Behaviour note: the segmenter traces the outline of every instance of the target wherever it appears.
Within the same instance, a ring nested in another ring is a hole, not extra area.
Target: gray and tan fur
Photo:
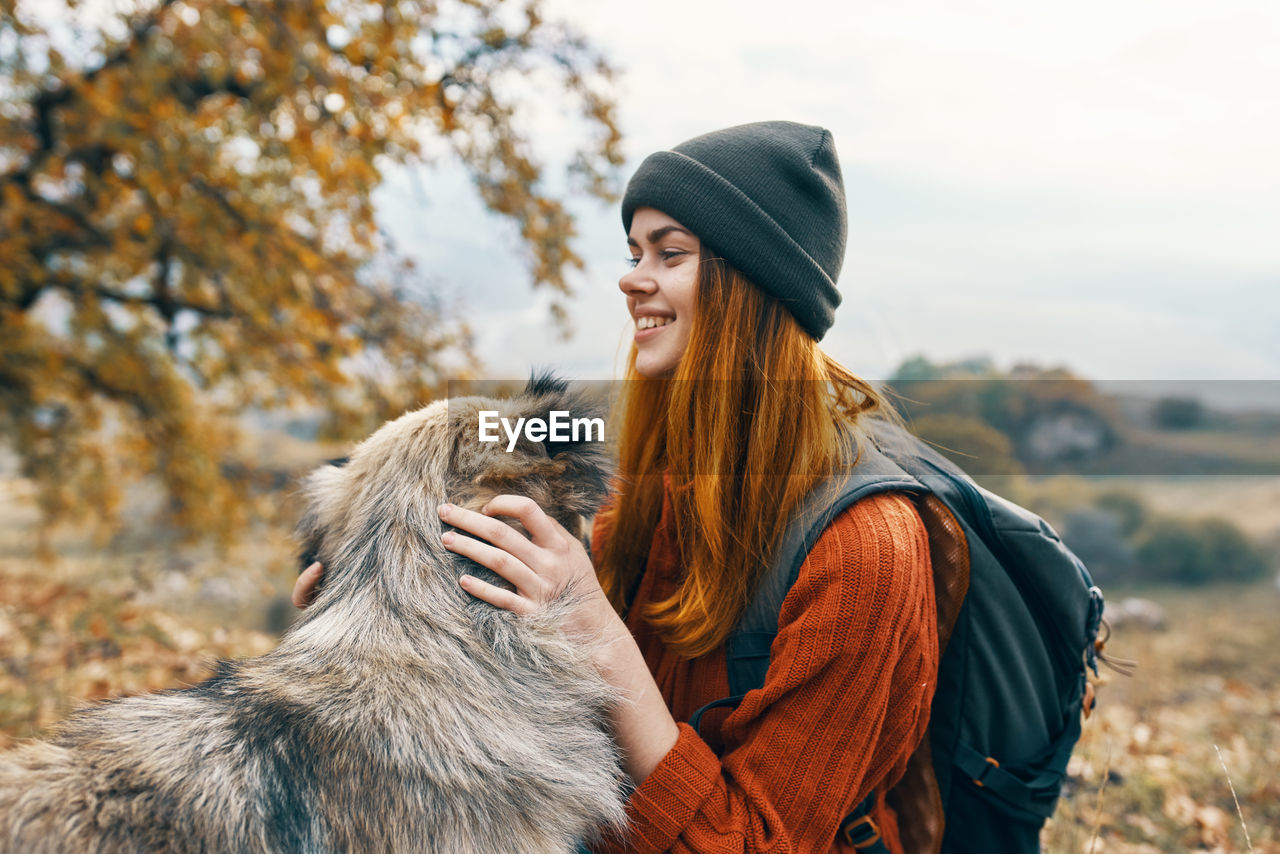
[[[513,451],[477,441],[476,412],[484,407],[514,418],[588,406],[551,378],[538,378],[512,400],[445,400],[392,421],[356,448],[345,465],[318,469],[305,483],[309,507],[300,529],[305,549],[325,562],[327,578],[316,600],[271,653],[256,659],[222,663],[215,677],[187,689],[117,700],[81,711],[65,722],[53,737],[0,754],[0,852],[301,852],[346,851],[472,853],[573,851],[575,840],[622,827],[622,773],[606,722],[613,694],[591,664],[589,645],[563,636],[558,627],[568,597],[532,617],[519,617],[474,599],[459,588],[457,576],[480,567],[443,549],[437,507],[444,500],[477,508],[496,493],[528,494],[573,531],[605,496],[608,473],[598,445],[522,444]]]

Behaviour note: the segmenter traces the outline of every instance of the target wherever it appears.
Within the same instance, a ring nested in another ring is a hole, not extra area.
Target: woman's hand
[[[492,570],[515,586],[514,592],[466,575],[459,582],[467,592],[493,605],[520,614],[526,614],[554,600],[567,590],[573,590],[580,598],[564,628],[591,637],[620,622],[599,585],[590,558],[581,542],[547,514],[530,498],[512,495],[498,495],[487,503],[480,513],[447,504],[440,505],[439,513],[442,520],[479,538],[469,537],[453,531],[444,533],[442,540],[446,548]],[[529,539],[495,516],[516,518],[531,535]]]
[[[315,596],[316,588],[323,576],[323,565],[319,562],[314,562],[301,573],[295,583],[291,597],[293,605],[300,609],[305,609],[311,602]]]
[[[630,632],[612,608],[599,585],[591,561],[581,543],[529,498],[503,494],[494,498],[478,513],[450,505],[439,506],[441,519],[488,542],[448,531],[442,537],[447,548],[492,570],[516,586],[512,592],[467,575],[459,580],[465,590],[488,603],[518,613],[527,613],[559,596],[567,588],[579,593],[578,603],[565,628],[605,640],[595,655],[603,676],[626,698],[611,709],[614,736],[622,750],[625,768],[637,786],[649,775],[676,742],[680,733]],[[492,516],[505,516],[518,519],[532,536],[531,540]]]
[[[465,575],[460,581],[465,590],[488,603],[518,613],[528,613],[559,596],[565,589],[574,589],[580,599],[565,628],[603,639],[596,658],[602,674],[627,700],[611,709],[614,736],[622,749],[626,770],[637,786],[653,770],[678,739],[679,732],[628,629],[613,610],[598,583],[591,561],[580,541],[542,511],[530,498],[508,495],[495,496],[479,513],[449,505],[439,507],[441,519],[486,541],[447,531],[442,538],[447,548],[495,571],[517,587],[513,592]],[[313,598],[324,569],[318,561],[299,574],[292,596],[294,605],[304,609]],[[517,518],[534,538],[530,540],[493,515]]]

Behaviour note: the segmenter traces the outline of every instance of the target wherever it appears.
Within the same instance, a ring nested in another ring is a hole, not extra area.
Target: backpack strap
[[[876,794],[872,791],[841,823],[837,835],[863,854],[891,854],[880,833],[879,828],[870,815],[876,804]]]
[[[1052,817],[1065,775],[1053,769],[1066,766],[1071,753],[1081,733],[1080,715],[1075,715],[1067,728],[1049,748],[1044,759],[1037,764],[1049,769],[1041,772],[1028,779],[1013,774],[1000,767],[999,762],[978,752],[962,741],[955,742],[954,765],[975,784],[990,790],[1012,805],[1044,819]]]
[[[751,602],[727,642],[730,695],[739,696],[754,688],[762,687],[769,662],[771,644],[778,631],[778,619],[783,600],[798,578],[800,568],[820,536],[838,515],[863,498],[887,491],[927,492],[926,487],[886,456],[870,442],[861,442],[856,463],[844,472],[821,482],[802,499],[793,511],[776,550],[769,569],[761,579]]]
[[[703,713],[718,708],[736,708],[749,691],[763,686],[770,659],[771,645],[778,632],[778,619],[783,600],[796,581],[802,564],[823,532],[839,514],[863,498],[887,491],[928,492],[921,482],[907,473],[867,440],[859,443],[857,461],[842,473],[822,481],[801,500],[793,511],[768,569],[761,579],[751,602],[727,642],[726,658],[731,696],[704,705],[693,713],[687,722],[698,732]],[[866,854],[890,854],[870,816],[877,800],[873,791],[842,821],[838,832],[847,842]]]

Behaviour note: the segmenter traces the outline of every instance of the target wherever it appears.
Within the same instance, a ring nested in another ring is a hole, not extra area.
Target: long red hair
[[[642,613],[670,649],[685,657],[697,657],[724,643],[742,614],[796,503],[821,477],[834,471],[856,433],[840,429],[877,410],[893,415],[886,401],[873,387],[825,354],[780,302],[703,248],[696,287],[695,315],[686,352],[671,377],[647,378],[636,373],[634,343],[629,356],[617,430],[622,484],[618,493],[605,511],[611,534],[597,547],[600,583],[616,609],[623,611],[644,565],[663,502],[662,471],[669,475],[684,576],[676,592],[667,599],[646,604]]]

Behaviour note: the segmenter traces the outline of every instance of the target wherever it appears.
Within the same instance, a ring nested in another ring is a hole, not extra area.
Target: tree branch
[[[83,73],[78,80],[68,80],[56,88],[42,92],[31,101],[36,113],[36,136],[45,155],[53,152],[55,145],[53,123],[54,110],[72,100],[78,84],[91,82],[107,69],[123,64],[132,58],[133,53],[145,42],[155,25],[166,10],[178,0],[162,0],[152,13],[137,20],[130,28],[130,36],[112,52],[106,56],[101,64]]]
[[[59,286],[73,293],[90,293],[100,298],[123,304],[148,306],[157,310],[171,326],[173,318],[177,311],[190,311],[207,317],[230,319],[235,315],[228,308],[208,306],[165,293],[146,295],[133,295],[114,290],[102,285],[87,286],[82,283],[71,283]]]
[[[28,184],[34,174],[48,157],[56,152],[55,112],[74,101],[79,94],[79,87],[92,82],[105,71],[130,61],[146,42],[156,24],[166,9],[178,0],[163,0],[150,15],[139,20],[130,28],[130,38],[104,59],[101,64],[75,78],[65,79],[57,88],[42,91],[30,101],[35,115],[33,132],[37,142],[36,152],[27,163],[0,176],[0,183]],[[168,87],[174,98],[191,110],[202,100],[215,94],[230,94],[249,101],[259,88],[258,84],[240,82],[228,73],[221,81],[202,73],[187,76],[173,76]],[[114,152],[101,144],[70,151],[66,159],[83,163],[94,172],[101,174]]]
[[[160,313],[170,324],[178,311],[190,311],[205,317],[221,319],[233,319],[236,315],[228,305],[211,306],[185,299],[167,292],[156,294],[131,294],[119,291],[101,284],[90,284],[78,279],[55,280],[51,279],[40,283],[21,293],[15,303],[16,307],[22,311],[29,309],[43,293],[51,289],[62,290],[74,297],[91,295],[123,305],[149,306]]]

